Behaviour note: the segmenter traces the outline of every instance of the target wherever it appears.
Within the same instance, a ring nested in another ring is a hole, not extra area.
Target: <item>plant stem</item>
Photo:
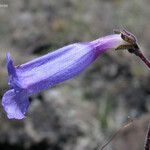
[[[142,53],[142,52],[138,53],[137,56],[139,56],[144,63],[150,68],[150,62]]]
[[[150,123],[149,125],[146,137],[145,142],[145,146],[144,144],[145,150],[150,150]]]

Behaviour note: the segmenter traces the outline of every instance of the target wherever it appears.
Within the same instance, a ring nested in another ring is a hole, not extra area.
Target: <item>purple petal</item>
[[[25,116],[24,115],[26,112],[28,108],[29,104],[28,96],[27,98],[26,95],[22,92],[23,93],[18,92],[20,93],[16,93],[13,89],[8,91],[4,94],[4,95],[2,99],[2,104],[4,108],[7,113],[8,118],[11,119],[23,119]]]
[[[16,69],[13,64],[13,61],[10,56],[10,53],[8,53],[6,54],[7,68],[9,77],[8,81],[8,85],[11,86],[9,87],[15,89],[16,91],[20,91],[22,88],[19,82],[19,80],[16,73]]]
[[[6,55],[7,66],[8,74],[14,76],[16,76],[16,73],[15,68],[13,64],[13,62],[10,56],[10,55],[9,51]]]

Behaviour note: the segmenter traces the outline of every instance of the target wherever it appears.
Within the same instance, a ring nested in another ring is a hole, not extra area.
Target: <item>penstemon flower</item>
[[[57,50],[53,52],[18,66],[14,66],[14,65],[9,53],[8,52],[6,57],[7,63],[7,67],[9,78],[8,83],[11,89],[7,91],[4,95],[2,99],[2,104],[6,112],[9,119],[20,119],[24,118],[26,113],[29,106],[29,102],[28,97],[34,94],[60,83],[73,77],[79,74],[91,64],[101,53],[105,52],[109,49],[129,49],[130,52],[134,53],[138,47],[136,43],[135,37],[130,33],[124,30],[115,33],[115,34],[100,38],[96,40],[90,42],[76,43],[66,46]]]

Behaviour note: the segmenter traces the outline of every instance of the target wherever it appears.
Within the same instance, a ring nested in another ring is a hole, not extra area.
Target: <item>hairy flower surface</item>
[[[100,38],[96,40],[90,42],[76,43],[66,46],[57,50],[53,52],[33,60],[21,65],[15,67],[9,53],[8,52],[6,57],[7,63],[7,67],[9,78],[8,83],[11,89],[7,91],[4,95],[2,99],[2,104],[6,112],[9,119],[20,119],[24,118],[29,105],[28,97],[34,94],[60,83],[73,77],[79,74],[85,69],[102,53],[109,49],[116,49],[123,46],[123,47],[131,45],[131,43],[123,39],[121,33],[119,34],[115,34]]]

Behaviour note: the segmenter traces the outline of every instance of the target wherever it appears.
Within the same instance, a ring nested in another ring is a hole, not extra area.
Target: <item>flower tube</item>
[[[27,110],[29,106],[29,102],[28,97],[32,95],[48,88],[56,85],[66,80],[70,79],[79,74],[95,61],[96,58],[102,53],[110,49],[115,49],[128,48],[134,44],[129,40],[132,39],[123,33],[119,33],[107,36],[106,36],[90,42],[76,43],[68,45],[53,52],[47,54],[43,56],[18,66],[14,66],[14,65],[9,53],[8,52],[6,57],[7,63],[7,67],[9,78],[8,83],[11,89],[7,91],[4,95],[2,99],[2,104],[6,112],[9,119],[23,119]]]

